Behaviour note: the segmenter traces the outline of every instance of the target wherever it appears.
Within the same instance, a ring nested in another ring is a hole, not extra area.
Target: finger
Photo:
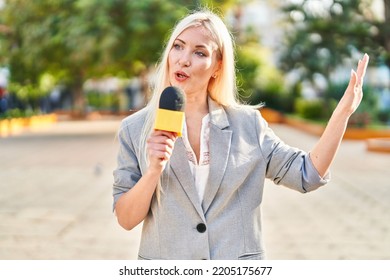
[[[355,87],[357,83],[357,74],[352,68],[351,71],[351,75],[350,80],[348,86],[348,88]]]
[[[152,135],[154,136],[150,136],[147,140],[147,143],[150,144],[159,144],[168,146],[172,148],[173,148],[175,140],[167,137],[168,136],[163,135],[159,136],[160,135]]]
[[[169,147],[165,145],[151,144],[153,145],[149,145],[149,155],[160,159],[167,160],[171,157],[172,153],[172,148]]]
[[[357,71],[358,82],[361,86],[363,83],[364,77],[365,75],[369,60],[369,57],[366,53],[363,57],[363,59],[359,61]]]
[[[154,131],[155,135],[162,135],[167,137],[173,140],[174,142],[177,138],[177,133],[173,132],[166,131],[162,130],[156,130]]]
[[[171,153],[162,151],[156,151],[152,150],[154,151],[150,151],[149,156],[152,157],[156,158],[160,160],[169,160],[169,159],[171,155]]]
[[[147,141],[147,147],[150,152],[155,153],[153,152],[163,153],[167,153],[172,154],[172,153],[174,146],[174,142],[172,139],[168,138],[165,136],[151,136]]]

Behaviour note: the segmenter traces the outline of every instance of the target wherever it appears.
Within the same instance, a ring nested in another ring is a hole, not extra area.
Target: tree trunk
[[[76,118],[84,118],[86,115],[86,104],[82,86],[79,86],[79,85],[72,88],[73,100],[73,108],[72,115]]]
[[[390,0],[384,0],[384,14],[385,18],[384,29],[384,46],[386,50],[387,54],[386,60],[386,64],[390,69]]]
[[[73,102],[72,115],[77,118],[84,118],[86,115],[86,102],[83,89],[84,77],[81,70],[76,77],[77,77],[71,89],[72,90]]]

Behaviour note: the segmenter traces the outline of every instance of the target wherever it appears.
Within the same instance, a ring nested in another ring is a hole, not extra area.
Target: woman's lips
[[[187,73],[181,71],[177,71],[176,73],[175,71],[175,76],[176,80],[180,82],[184,81],[190,77],[186,74]]]

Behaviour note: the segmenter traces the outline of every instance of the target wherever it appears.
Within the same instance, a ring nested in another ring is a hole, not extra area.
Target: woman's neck
[[[195,96],[188,96],[186,97],[186,101],[185,112],[186,116],[197,116],[201,115],[204,116],[208,114],[208,101],[207,96],[203,97]]]

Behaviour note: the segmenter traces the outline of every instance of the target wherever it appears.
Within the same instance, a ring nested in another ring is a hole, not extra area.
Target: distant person
[[[51,91],[49,95],[49,99],[51,111],[54,111],[60,108],[61,96],[61,92],[62,88],[59,86],[55,86],[57,87],[54,87],[52,91]]]
[[[119,132],[119,142],[118,165],[114,173],[113,195],[115,212],[120,225],[129,231],[143,221],[142,235],[138,259],[265,259],[262,235],[261,206],[265,178],[269,178],[276,183],[304,193],[317,189],[329,181],[329,169],[338,149],[350,117],[360,104],[362,97],[362,84],[369,58],[366,54],[359,63],[356,72],[352,70],[349,84],[320,139],[309,153],[287,145],[276,136],[256,108],[240,104],[237,98],[237,92],[232,38],[225,25],[217,15],[207,10],[190,14],[180,21],[173,31],[160,61],[152,97],[146,108],[124,119]],[[185,122],[181,137],[171,132],[154,130],[153,126],[161,92],[168,86],[180,87],[186,95]]]
[[[6,96],[6,92],[5,88],[4,88],[0,86],[0,114],[4,114],[8,109],[8,101]]]

